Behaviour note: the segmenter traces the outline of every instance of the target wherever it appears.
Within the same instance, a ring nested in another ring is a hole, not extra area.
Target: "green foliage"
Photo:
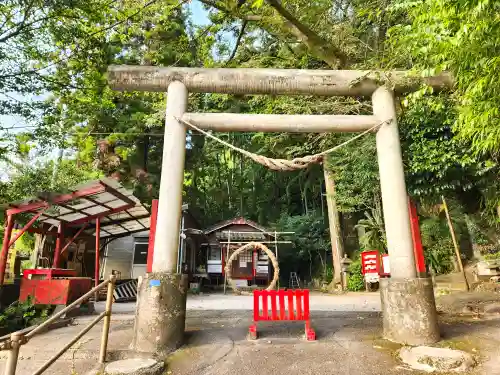
[[[285,278],[288,278],[289,272],[298,272],[303,276],[307,275],[312,278],[314,276],[318,277],[323,281],[327,282],[333,278],[331,262],[327,264],[328,254],[331,250],[329,238],[327,230],[327,225],[322,216],[313,211],[306,215],[297,215],[293,216],[283,215],[278,222],[277,225],[280,231],[291,232],[296,232],[292,235],[286,237],[292,242],[292,246],[285,247],[279,251],[280,270]],[[315,275],[313,268],[319,270]]]
[[[463,139],[470,141],[476,151],[484,152],[489,151],[496,152],[500,143],[500,60],[498,52],[498,46],[500,42],[500,20],[497,16],[500,11],[500,3],[496,1],[480,0],[469,1],[453,0],[432,0],[421,2],[403,0],[395,3],[398,13],[402,9],[407,12],[408,20],[399,24],[391,29],[391,43],[393,50],[398,56],[394,59],[407,66],[411,63],[424,74],[431,75],[447,69],[455,75],[455,91],[453,98],[458,114],[452,124]]]
[[[334,277],[334,270],[332,265],[327,263],[321,275],[321,280],[328,284],[332,282]]]
[[[439,96],[419,98],[411,95],[405,102],[406,107],[401,118],[402,136],[402,143],[407,167],[406,172],[411,195],[422,197],[428,200],[438,200],[442,194],[471,191],[485,174],[495,172],[497,167],[494,161],[476,156],[470,152],[470,143],[458,139],[452,130],[453,124],[456,119],[456,113],[452,102],[448,96],[440,95]]]
[[[0,182],[0,202],[9,202],[21,200],[32,197],[38,193],[53,191],[65,192],[69,189],[86,181],[99,178],[100,174],[83,165],[79,165],[75,160],[66,159],[61,161],[55,179],[53,179],[54,165],[53,161],[45,162],[41,161],[37,162],[27,160],[25,164],[15,165],[11,164],[8,176],[7,182]],[[34,237],[30,234],[26,233],[20,240],[21,250],[24,254],[29,254],[34,247]],[[16,221],[22,223],[27,220],[25,217],[17,215]],[[3,234],[3,216],[0,219],[0,235]]]
[[[52,311],[52,307],[41,305],[34,305],[29,297],[26,301],[22,302],[16,301],[4,310],[0,315],[0,328],[5,332],[13,332],[30,326],[39,324],[46,320]]]
[[[420,225],[421,238],[424,249],[424,254],[426,262],[433,271],[437,274],[449,273],[452,269],[452,264],[450,260],[454,253],[453,245],[447,223],[445,218],[437,216],[432,216],[421,220]]]
[[[0,156],[8,176],[0,184],[0,201],[8,201],[32,196],[35,190],[60,190],[103,174],[119,173],[123,183],[145,202],[158,196],[163,143],[165,94],[159,93],[112,91],[107,85],[106,70],[112,64],[168,66],[321,69],[341,66],[346,69],[413,68],[425,75],[448,69],[454,72],[457,92],[431,96],[427,87],[405,99],[398,111],[408,192],[423,203],[435,204],[442,193],[465,208],[457,217],[470,216],[488,242],[495,242],[499,206],[498,157],[490,152],[477,156],[469,150],[494,151],[500,142],[498,115],[500,87],[498,63],[498,2],[474,1],[465,3],[456,0],[416,2],[404,0],[388,1],[315,1],[296,0],[276,1],[201,1],[208,11],[209,25],[196,25],[183,1],[111,2],[104,0],[61,2],[6,0],[0,6],[0,113],[19,114],[37,126],[33,132],[0,134]],[[322,279],[330,279],[329,238],[324,220],[323,171],[320,166],[289,173],[275,173],[189,130],[183,196],[203,226],[235,216],[245,216],[267,226],[277,222],[280,228],[297,232],[293,247],[280,254],[280,260],[291,270],[299,267],[302,274],[319,276],[311,268],[319,268]],[[340,212],[351,213],[368,212],[358,225],[364,227],[363,248],[387,249],[379,206],[379,178],[374,135],[368,135],[330,154],[325,163],[335,182],[335,198]],[[189,112],[214,112],[296,114],[372,114],[371,102],[363,98],[205,94],[190,93]],[[230,133],[218,135],[227,142],[265,156],[289,159],[323,151],[352,136],[343,134]],[[437,230],[442,223],[442,216],[437,223],[427,223],[426,253],[440,273],[448,269],[449,238]],[[38,151],[51,151],[55,146],[76,152],[76,159],[64,159],[54,186],[51,182],[53,162],[35,162],[31,156]],[[108,157],[119,161],[110,167],[96,164],[96,143],[103,138],[111,145]],[[11,98],[13,93],[45,96],[41,102],[28,103]]]
[[[355,260],[349,267],[349,273],[347,287],[349,291],[359,291],[364,290],[365,287],[364,278],[362,274],[362,267],[361,260]]]
[[[497,250],[497,251],[489,253],[484,255],[484,259],[487,260],[500,260],[500,251]]]
[[[367,136],[329,155],[327,159],[327,166],[332,174],[336,184],[335,198],[340,212],[352,212],[366,209],[370,209],[374,207],[374,203],[379,195],[379,174],[376,153],[375,140],[372,136]]]
[[[382,213],[379,206],[370,212],[364,212],[365,218],[358,221],[356,228],[360,228],[360,227],[364,229],[364,234],[360,237],[360,242],[362,246],[362,250],[378,250],[379,252],[386,253],[387,251],[387,243]]]
[[[0,196],[3,201],[20,200],[32,196],[38,192],[51,191],[59,191],[64,192],[73,187],[85,181],[98,178],[100,176],[99,172],[92,171],[91,169],[80,166],[73,160],[63,160],[59,166],[57,175],[53,185],[52,179],[54,168],[54,162],[35,162],[35,164],[29,164],[23,165],[18,168],[11,170],[8,182],[0,185]]]

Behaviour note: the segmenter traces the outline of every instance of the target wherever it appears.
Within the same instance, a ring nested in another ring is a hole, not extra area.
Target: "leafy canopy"
[[[417,69],[428,75],[435,74],[445,70],[451,71],[454,75],[456,85],[453,97],[458,113],[452,124],[462,139],[470,140],[475,151],[496,153],[500,144],[500,55],[499,51],[500,39],[500,5],[499,1],[479,0],[442,0],[414,1],[404,0],[394,3],[390,9],[399,12],[403,9],[408,13],[407,21],[394,26],[390,31],[390,43],[395,54],[393,60],[406,67]]]

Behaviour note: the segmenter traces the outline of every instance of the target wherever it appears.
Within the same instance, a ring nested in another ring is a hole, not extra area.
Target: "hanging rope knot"
[[[175,117],[176,120],[221,144],[234,150],[248,157],[254,161],[272,170],[279,171],[293,171],[307,168],[312,164],[317,164],[322,163],[324,156],[335,151],[344,146],[387,123],[390,123],[392,120],[383,121],[342,143],[332,148],[317,154],[291,159],[293,160],[283,159],[269,158],[265,156],[256,154],[233,145],[201,129],[188,121]]]
[[[323,155],[313,155],[297,158],[291,160],[283,159],[276,159],[250,153],[251,154],[246,155],[256,162],[265,166],[272,170],[281,171],[290,171],[308,168],[311,164],[317,164],[323,161]]]

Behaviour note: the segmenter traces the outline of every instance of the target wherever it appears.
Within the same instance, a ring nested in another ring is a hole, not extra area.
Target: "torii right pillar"
[[[408,207],[407,193],[405,183],[401,149],[395,109],[395,100],[393,92],[386,87],[382,86],[375,90],[372,97],[374,115],[380,120],[385,122],[379,129],[376,136],[377,154],[380,173],[381,194],[390,263],[391,277],[381,279],[380,284],[383,319],[383,334],[386,339],[403,344],[414,345],[421,345],[435,343],[440,339],[432,282],[430,278],[421,278],[417,277]]]

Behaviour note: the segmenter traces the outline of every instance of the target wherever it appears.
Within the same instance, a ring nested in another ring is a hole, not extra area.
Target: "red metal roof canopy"
[[[52,228],[57,228],[61,222],[67,228],[81,229],[85,234],[94,236],[96,232],[95,227],[96,219],[100,219],[101,227],[100,234],[101,238],[122,236],[150,229],[150,215],[148,211],[133,194],[130,190],[126,189],[117,181],[109,178],[98,179],[73,188],[68,192],[63,194],[48,192],[40,193],[35,197],[23,201],[10,203],[3,206],[7,215],[28,214],[34,217],[39,215],[37,222],[42,225],[34,231],[45,233],[50,232]]]

